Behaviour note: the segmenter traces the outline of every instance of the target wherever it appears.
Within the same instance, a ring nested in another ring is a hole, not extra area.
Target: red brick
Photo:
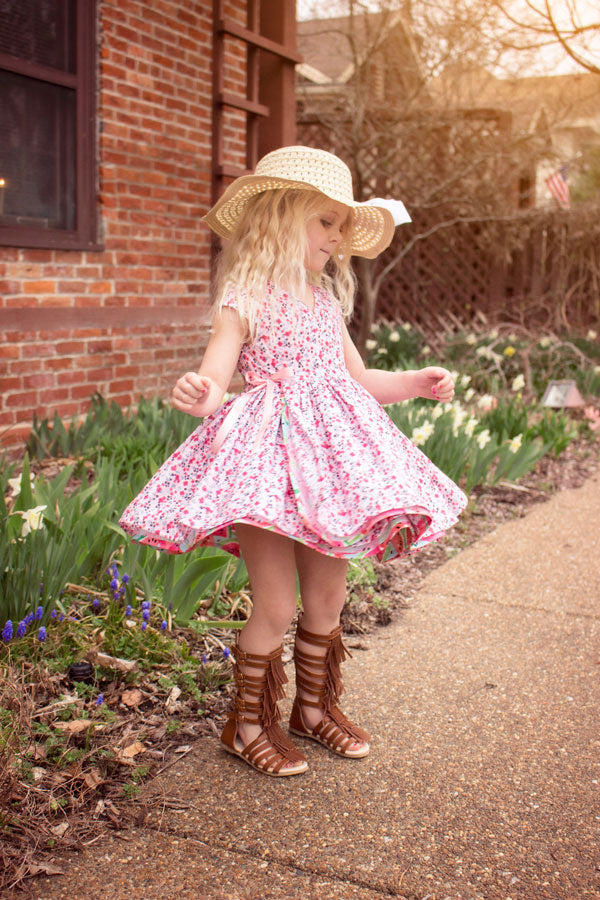
[[[54,386],[56,382],[56,377],[51,374],[33,374],[28,376],[23,377],[23,388],[42,388],[52,386]]]
[[[20,348],[17,346],[9,344],[0,345],[0,358],[11,359],[18,359],[21,355]]]
[[[55,344],[55,348],[57,356],[63,356],[79,354],[84,352],[86,348],[85,342],[80,340],[72,340],[70,341],[59,342]]]
[[[69,399],[69,388],[65,387],[58,387],[53,390],[44,390],[42,393],[40,398],[46,406],[53,405],[58,402]]]
[[[25,281],[23,284],[23,292],[30,294],[49,294],[56,291],[56,284],[52,281]]]

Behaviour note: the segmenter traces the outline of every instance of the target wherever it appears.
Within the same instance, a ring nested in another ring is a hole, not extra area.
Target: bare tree
[[[600,74],[600,17],[596,8],[595,14],[589,13],[585,20],[581,2],[577,4],[574,0],[514,0],[492,0],[504,18],[506,27],[502,39],[502,46],[522,51],[535,50],[554,45],[561,48],[567,56],[585,70],[594,74]]]

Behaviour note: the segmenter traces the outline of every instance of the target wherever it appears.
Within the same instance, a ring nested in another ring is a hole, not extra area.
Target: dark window
[[[25,247],[96,248],[95,159],[95,95],[96,29],[95,0],[0,0],[0,119],[3,136],[0,142],[0,244]]]

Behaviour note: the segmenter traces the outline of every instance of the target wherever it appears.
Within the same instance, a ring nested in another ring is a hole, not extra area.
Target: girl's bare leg
[[[338,627],[341,613],[346,597],[347,560],[327,556],[296,541],[294,545],[296,564],[299,577],[303,610],[302,625],[308,631],[318,634],[326,635]],[[320,722],[323,716],[319,709],[305,705],[301,708],[305,724],[314,727]],[[318,652],[314,645],[298,640],[299,649],[315,656]],[[363,743],[355,742],[347,749],[354,751],[363,747]],[[303,696],[314,701],[314,696],[299,691],[300,700]]]
[[[280,646],[296,612],[296,565],[293,540],[258,527],[237,523],[235,529],[243,558],[248,570],[252,591],[253,605],[252,612],[238,639],[240,648],[249,653],[268,654]],[[238,726],[238,734],[245,747],[261,733],[261,726],[241,721]],[[256,675],[258,670],[248,667],[248,675]],[[289,763],[288,767],[294,767],[295,763]]]

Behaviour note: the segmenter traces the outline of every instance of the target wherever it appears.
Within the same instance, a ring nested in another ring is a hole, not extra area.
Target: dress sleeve
[[[234,309],[238,310],[238,301],[236,293],[233,289],[229,289],[223,300],[223,306],[228,306]]]

